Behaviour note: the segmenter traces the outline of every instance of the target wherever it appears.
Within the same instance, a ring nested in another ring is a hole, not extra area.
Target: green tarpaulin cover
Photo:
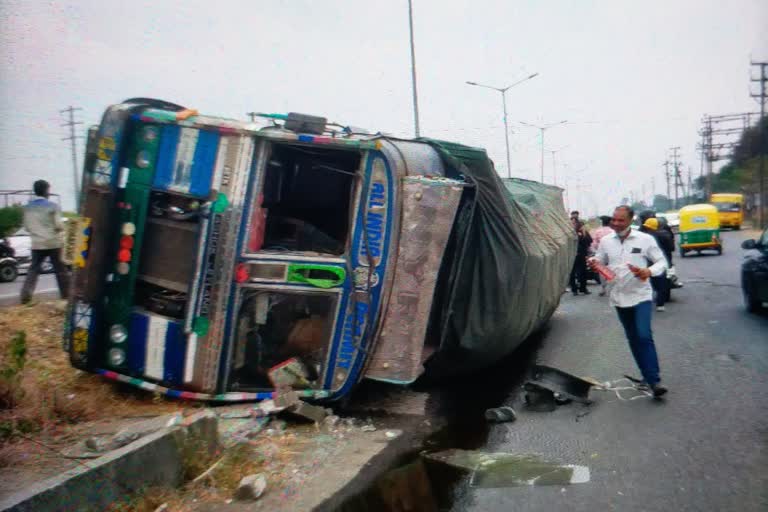
[[[448,177],[461,178],[475,186],[467,189],[461,204],[441,269],[431,320],[430,337],[439,339],[439,348],[426,363],[427,374],[439,376],[468,372],[493,363],[508,355],[530,335],[543,326],[553,314],[565,289],[575,256],[576,238],[565,211],[561,188],[521,179],[500,179],[484,150],[431,139],[419,139],[437,149],[444,162]]]

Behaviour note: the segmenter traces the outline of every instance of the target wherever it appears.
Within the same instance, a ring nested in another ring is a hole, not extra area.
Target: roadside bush
[[[5,409],[13,409],[17,405],[23,394],[21,383],[22,374],[26,361],[27,350],[26,333],[23,331],[19,331],[13,336],[7,349],[7,353],[2,355],[2,359],[0,359],[0,410]]]
[[[22,225],[23,217],[23,211],[21,206],[13,206],[0,208],[0,237],[8,236],[12,234]]]

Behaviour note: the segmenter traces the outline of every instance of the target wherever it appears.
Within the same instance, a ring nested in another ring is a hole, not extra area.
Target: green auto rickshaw
[[[720,237],[720,223],[717,207],[707,204],[696,204],[682,207],[679,212],[680,221],[679,228],[679,252],[681,257],[685,257],[687,253],[692,251],[715,250],[718,254],[722,254],[723,248],[722,241]]]

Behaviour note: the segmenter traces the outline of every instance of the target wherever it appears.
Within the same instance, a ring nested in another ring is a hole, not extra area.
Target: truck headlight
[[[118,344],[125,342],[128,336],[127,330],[124,326],[119,324],[116,324],[110,327],[109,337],[112,342]]]
[[[113,348],[108,352],[109,361],[112,366],[118,366],[122,365],[125,361],[126,357],[125,351],[121,349],[117,348]]]

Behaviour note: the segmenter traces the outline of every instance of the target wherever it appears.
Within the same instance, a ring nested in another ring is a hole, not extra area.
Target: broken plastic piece
[[[590,404],[589,393],[593,383],[565,372],[561,370],[541,365],[536,365],[533,370],[534,381],[541,386],[549,389],[575,401],[586,404]]]
[[[553,391],[535,382],[527,381],[523,387],[526,392],[524,397],[526,406],[528,409],[539,412],[550,412],[555,410],[557,406]]]
[[[285,388],[306,388],[310,386],[310,382],[308,378],[307,372],[303,364],[297,358],[291,358],[271,368],[268,372],[270,380],[276,389]]]
[[[503,406],[496,408],[492,408],[485,411],[485,416],[486,420],[496,422],[512,422],[516,420],[516,414],[513,408],[508,406]]]

